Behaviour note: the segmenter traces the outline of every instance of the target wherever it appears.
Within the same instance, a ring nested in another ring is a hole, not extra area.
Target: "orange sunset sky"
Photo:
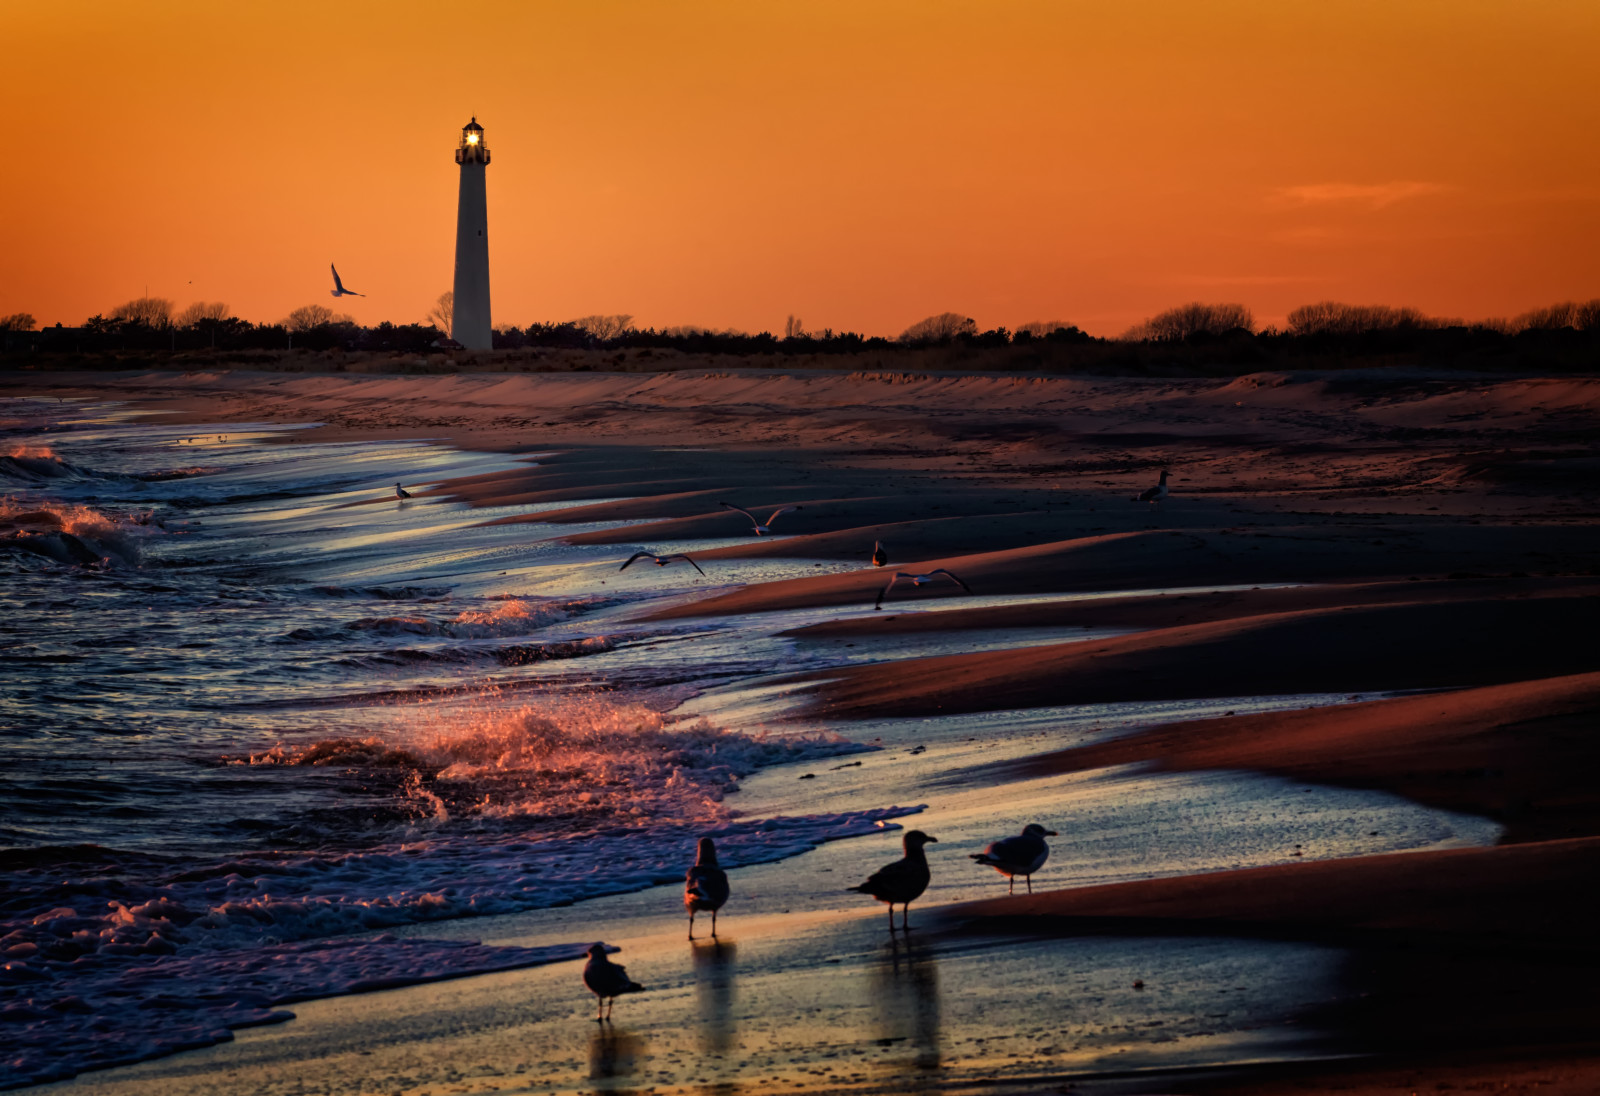
[[[417,321],[451,281],[458,130],[474,114],[487,130],[494,321],[520,324],[626,311],[640,324],[780,330],[788,313],[821,327],[891,335],[932,312],[960,310],[986,327],[1060,318],[1106,335],[1184,300],[1243,301],[1265,323],[1318,299],[1401,305],[1468,319],[1507,315],[1559,300],[1600,296],[1600,2],[912,2],[226,3],[0,0],[0,125],[2,129],[0,309],[71,325],[139,294],[226,302],[243,318],[271,322],[302,303],[330,304],[328,261],[365,297],[339,303],[362,323]]]

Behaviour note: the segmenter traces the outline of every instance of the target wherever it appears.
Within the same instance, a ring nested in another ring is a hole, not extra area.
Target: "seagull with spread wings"
[[[970,594],[970,587],[956,575],[943,567],[924,574],[913,574],[905,572],[895,572],[889,583],[880,591],[874,609],[881,609],[883,601],[896,584],[904,580],[914,586],[930,585],[940,576],[944,576]]]
[[[330,264],[335,284],[335,288],[329,294],[336,298],[347,295],[364,296],[366,295],[345,288],[335,266]]]
[[[659,556],[645,551],[641,551],[636,553],[620,566],[619,571],[625,570],[632,564],[641,559],[645,559],[654,563],[659,567],[666,567],[672,560],[681,559],[690,563],[695,570],[703,575],[705,574],[698,564],[686,554],[681,553]]]
[[[725,502],[718,502],[721,507],[742,513],[751,521],[754,528],[754,534],[759,536],[772,534],[771,527],[776,518],[785,513],[804,509],[799,505],[785,507],[774,510],[764,523],[760,522],[748,509]]]

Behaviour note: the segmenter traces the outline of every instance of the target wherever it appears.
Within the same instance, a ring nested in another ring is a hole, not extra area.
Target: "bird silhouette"
[[[905,833],[903,840],[904,857],[881,868],[860,885],[848,890],[869,895],[889,905],[890,932],[895,931],[893,912],[894,904],[902,904],[902,927],[908,931],[908,905],[925,891],[932,875],[923,848],[928,843],[936,843],[938,839],[918,830]]]
[[[395,486],[395,495],[398,500],[404,500],[413,498],[411,493],[406,490],[397,482]]]
[[[336,298],[347,295],[366,296],[364,294],[349,290],[344,287],[336,268],[332,263],[329,268],[332,270],[335,287],[329,294]]]
[[[686,871],[684,904],[689,916],[689,939],[693,940],[694,919],[697,912],[709,910],[712,914],[712,938],[717,936],[716,926],[717,912],[727,901],[730,891],[727,875],[719,866],[713,840],[708,837],[699,838],[696,863]]]
[[[882,567],[886,565],[889,560],[888,553],[880,541],[875,541],[875,545],[871,557],[871,561],[875,567]]]
[[[925,574],[913,574],[905,572],[895,572],[890,581],[879,593],[874,608],[881,609],[883,601],[896,584],[904,580],[914,586],[930,585],[940,576],[944,576],[958,585],[968,593],[972,593],[966,583],[953,573],[942,567]]]
[[[663,556],[658,556],[648,552],[643,551],[633,554],[618,570],[625,570],[635,562],[641,559],[645,559],[655,563],[659,567],[666,567],[673,559],[681,559],[689,563],[699,572],[704,575],[703,571],[696,562],[686,554],[680,553]]]
[[[624,994],[644,991],[646,987],[630,980],[624,967],[610,962],[603,943],[595,943],[586,950],[589,958],[583,972],[583,982],[597,997],[597,1022],[609,1021],[616,997]]]
[[[1169,471],[1165,469],[1161,471],[1158,485],[1148,488],[1130,500],[1131,501],[1154,504],[1159,503],[1168,497],[1169,491],[1167,485]]]

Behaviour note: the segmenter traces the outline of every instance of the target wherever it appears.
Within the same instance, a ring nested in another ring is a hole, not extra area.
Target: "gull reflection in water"
[[[629,1092],[630,1088],[617,1084],[636,1074],[644,1054],[645,1043],[641,1038],[626,1031],[620,1031],[608,1024],[599,1024],[591,1033],[589,1051],[589,1079],[599,1083],[595,1086],[598,1091],[621,1094]]]
[[[911,1055],[888,1053],[879,1062],[885,1067],[903,1072],[935,1071],[941,1064],[940,998],[937,963],[930,948],[919,942],[895,939],[885,946],[874,969],[873,976],[876,1041],[880,1046],[893,1047],[908,1043]]]

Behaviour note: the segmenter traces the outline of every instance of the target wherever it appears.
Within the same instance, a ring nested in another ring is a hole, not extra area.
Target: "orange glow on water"
[[[159,0],[137,8],[76,1],[0,8],[4,247],[0,252],[0,309],[71,324],[146,291],[178,301],[223,300],[249,319],[275,320],[326,295],[329,261],[369,296],[341,301],[360,322],[417,321],[451,280],[459,129],[476,114],[496,152],[488,181],[496,321],[520,323],[629,311],[638,322],[779,330],[791,312],[808,326],[892,334],[933,311],[962,310],[986,326],[1061,318],[1107,334],[1184,299],[1239,300],[1269,322],[1297,304],[1332,297],[1477,318],[1600,293],[1600,101],[1593,84],[1600,4],[1148,2],[1139,5],[927,3],[235,5]]]

